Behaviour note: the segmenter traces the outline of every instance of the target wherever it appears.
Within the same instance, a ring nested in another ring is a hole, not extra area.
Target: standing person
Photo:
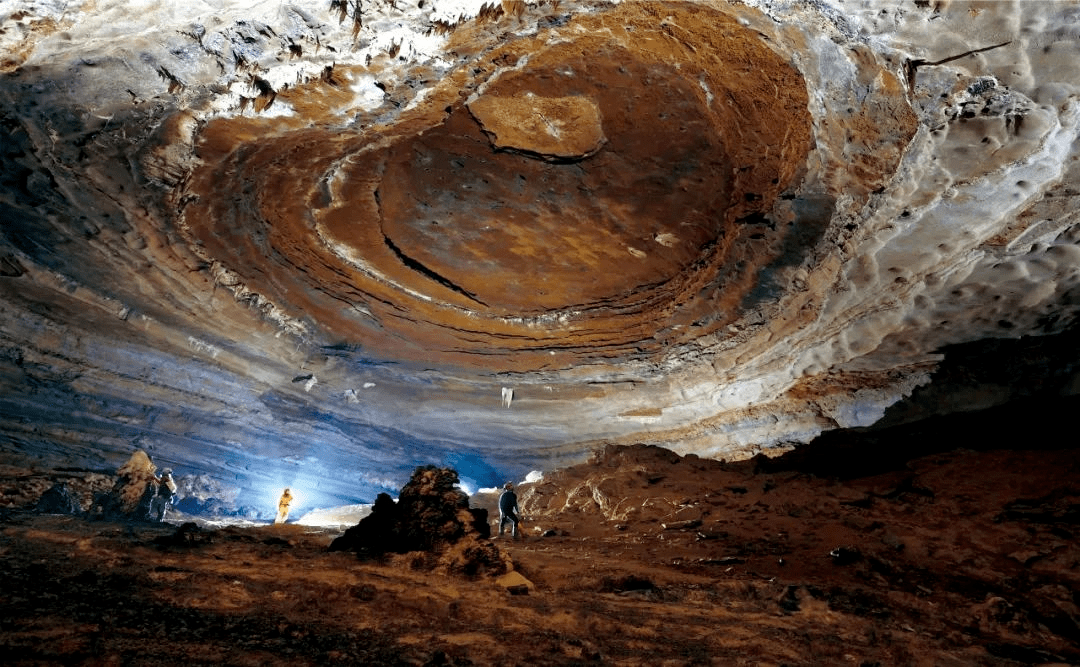
[[[500,514],[499,531],[498,536],[503,536],[505,522],[510,521],[512,525],[512,535],[516,540],[519,536],[520,511],[518,507],[517,497],[511,482],[507,482],[504,486],[504,490],[499,497],[499,508]]]
[[[280,498],[278,506],[278,511],[274,523],[279,524],[283,523],[288,519],[289,507],[293,498],[289,488],[286,487]]]
[[[172,476],[172,470],[168,468],[162,470],[161,477],[156,479],[157,485],[156,493],[151,502],[151,519],[160,522],[164,522],[166,514],[172,503],[177,491],[177,486]]]

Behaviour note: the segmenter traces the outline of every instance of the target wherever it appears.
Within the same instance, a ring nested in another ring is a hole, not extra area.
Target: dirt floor
[[[727,465],[647,447],[610,448],[590,464],[550,474],[541,482],[520,488],[527,537],[495,541],[509,554],[521,579],[459,578],[427,569],[428,559],[411,553],[365,563],[349,553],[326,551],[337,532],[294,525],[218,529],[105,522],[8,510],[0,512],[0,661],[7,665],[278,664],[449,665],[989,665],[1080,664],[1080,546],[1076,538],[1080,501],[1080,453],[1073,451],[956,451],[918,459],[899,471],[840,482],[795,472],[754,474],[754,462]]]

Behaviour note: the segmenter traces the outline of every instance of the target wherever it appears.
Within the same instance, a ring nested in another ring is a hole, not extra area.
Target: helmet
[[[512,489],[513,487],[513,483],[511,482],[506,482],[506,483],[504,486],[505,489]]]

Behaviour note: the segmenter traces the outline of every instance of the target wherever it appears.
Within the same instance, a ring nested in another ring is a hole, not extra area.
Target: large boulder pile
[[[468,498],[457,486],[459,479],[456,470],[430,466],[418,467],[402,490],[396,503],[387,493],[379,494],[370,514],[335,540],[330,546],[330,550],[353,551],[362,557],[377,557],[393,553],[416,553],[425,555],[415,558],[414,563],[468,575],[505,573],[510,562],[488,539],[490,535],[486,509],[470,509]]]

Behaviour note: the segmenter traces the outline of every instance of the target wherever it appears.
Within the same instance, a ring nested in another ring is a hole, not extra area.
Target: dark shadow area
[[[835,199],[827,195],[810,195],[790,198],[792,202],[791,207],[797,219],[778,228],[775,222],[766,216],[748,216],[738,221],[743,228],[740,232],[750,241],[769,238],[774,248],[774,258],[758,272],[753,289],[745,295],[741,305],[742,310],[749,310],[763,303],[777,300],[787,289],[786,282],[777,281],[777,272],[786,267],[797,266],[813,251],[824,236],[835,210]]]
[[[295,659],[301,664],[335,662],[347,656],[351,664],[412,665],[428,657],[429,651],[405,651],[395,636],[382,630],[355,628],[300,613],[283,612],[279,609],[250,610],[234,613],[170,604],[162,594],[171,581],[196,576],[221,578],[223,587],[258,586],[258,578],[229,579],[191,563],[181,566],[165,564],[176,559],[163,556],[161,564],[143,563],[137,575],[131,568],[140,565],[134,552],[114,573],[104,573],[94,559],[51,563],[9,559],[5,562],[4,613],[0,615],[0,635],[4,635],[4,664],[119,664],[142,665],[178,661],[194,664],[286,664]],[[318,594],[327,595],[324,589],[301,596],[294,604],[316,606]],[[41,637],[59,627],[65,628],[63,641],[41,641]],[[133,550],[145,557],[145,548],[140,542],[150,542],[150,534],[138,533]],[[264,550],[288,551],[288,547],[265,541]],[[185,546],[206,546],[212,539],[205,535],[202,542],[190,542]],[[227,533],[215,534],[217,542],[230,539]],[[27,542],[12,547],[18,550],[33,548]],[[102,534],[109,534],[108,525],[102,525]]]
[[[962,448],[979,451],[999,449],[1030,450],[1070,449],[1076,447],[1072,418],[1080,409],[1077,375],[1080,370],[1080,326],[1074,325],[1062,333],[1050,336],[984,340],[943,348],[945,357],[930,384],[917,388],[911,395],[890,407],[880,421],[871,427],[831,431],[775,459],[756,458],[757,469],[770,472],[799,471],[826,477],[850,479],[903,468],[908,461],[931,454]]]

